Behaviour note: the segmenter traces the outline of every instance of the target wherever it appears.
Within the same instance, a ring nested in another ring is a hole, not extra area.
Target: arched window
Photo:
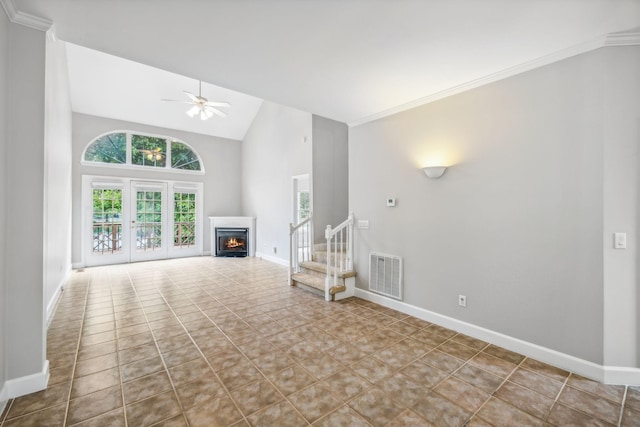
[[[153,168],[157,170],[171,170],[203,172],[202,161],[197,153],[185,143],[172,138],[131,132],[122,131],[109,133],[101,136],[92,141],[86,148],[83,155],[83,163],[105,166],[121,165],[136,168]]]

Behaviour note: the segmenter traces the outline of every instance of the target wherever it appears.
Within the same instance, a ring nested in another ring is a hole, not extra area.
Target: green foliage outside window
[[[94,141],[87,149],[85,153],[85,160],[89,161],[105,163],[126,164],[126,133],[112,133],[101,137]]]

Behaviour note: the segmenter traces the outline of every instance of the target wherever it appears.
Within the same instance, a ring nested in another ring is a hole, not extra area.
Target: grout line
[[[68,393],[66,401],[66,405],[65,414],[63,420],[63,426],[66,426],[68,423],[69,409],[71,401],[71,395],[73,388],[73,384],[75,376],[76,369],[78,361],[78,357],[80,349],[80,345],[83,337],[83,332],[87,310],[88,301],[90,289],[92,282],[93,276],[89,275],[88,279],[86,282],[85,287],[84,306],[83,304],[82,316],[80,326],[79,336],[78,336],[76,348],[71,376]]]
[[[111,304],[113,316],[115,341],[115,354],[118,371],[119,380],[121,395],[123,416],[124,418],[125,427],[127,427],[128,423],[124,390],[122,376],[119,351],[120,346],[119,339],[119,331],[114,302],[113,295],[112,276],[110,268],[108,271],[109,283],[109,291],[111,299]]]
[[[629,386],[625,386],[625,388],[622,401],[621,404],[620,412],[617,425],[619,427],[621,427],[622,419],[623,419],[624,409],[626,403],[626,399],[628,391]]]

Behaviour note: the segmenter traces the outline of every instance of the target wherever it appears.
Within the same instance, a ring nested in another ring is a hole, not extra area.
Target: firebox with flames
[[[233,249],[242,248],[246,245],[245,244],[244,240],[238,240],[238,239],[234,237],[229,239],[228,239],[225,244],[226,249]]]

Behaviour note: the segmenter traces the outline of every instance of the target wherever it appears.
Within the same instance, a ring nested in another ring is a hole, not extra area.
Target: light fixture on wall
[[[443,175],[447,168],[446,166],[427,166],[422,169],[426,175],[428,177],[434,179],[440,178]]]

